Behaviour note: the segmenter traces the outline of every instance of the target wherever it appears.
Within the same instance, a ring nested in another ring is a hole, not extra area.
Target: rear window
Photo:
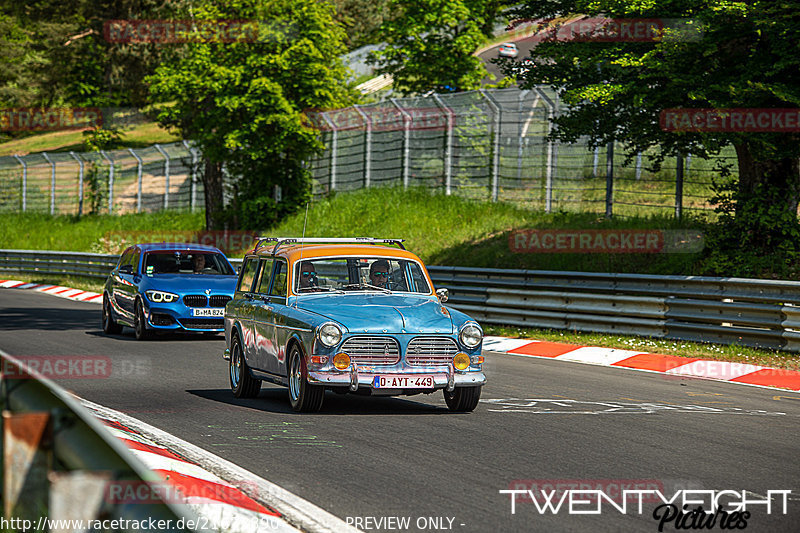
[[[215,252],[195,251],[156,251],[147,253],[144,264],[144,274],[149,275],[174,274],[183,275],[234,275],[233,270],[223,255]]]

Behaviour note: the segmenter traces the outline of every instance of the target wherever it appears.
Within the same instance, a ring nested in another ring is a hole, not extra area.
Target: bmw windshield
[[[234,275],[234,272],[223,255],[219,253],[199,251],[154,251],[146,254],[143,266],[144,273],[149,276],[162,274],[181,275]]]

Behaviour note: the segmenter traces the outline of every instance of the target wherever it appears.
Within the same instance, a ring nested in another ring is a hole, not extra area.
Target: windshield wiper
[[[344,292],[338,289],[330,287],[325,287],[315,286],[313,287],[301,287],[297,289],[297,292],[336,292]]]
[[[350,289],[366,288],[381,291],[390,295],[392,292],[391,290],[384,288],[365,283],[356,283],[354,284],[349,284],[342,287],[343,290]]]

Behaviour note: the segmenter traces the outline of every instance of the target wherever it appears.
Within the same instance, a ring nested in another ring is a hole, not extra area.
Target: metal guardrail
[[[163,484],[161,479],[136,459],[122,442],[107,431],[104,427],[79,401],[53,382],[31,371],[24,362],[0,351],[1,374],[0,396],[3,412],[3,515],[7,523],[14,519],[21,530],[24,519],[41,531],[72,531],[62,524],[68,519],[87,521],[115,521],[116,530],[138,532],[142,523],[160,523],[168,531],[187,531],[178,524],[199,524],[196,514],[183,504],[162,501],[158,490],[147,491],[146,496],[126,499],[112,498],[112,487],[144,487],[144,483]]]
[[[450,294],[448,305],[468,313],[481,322],[492,324],[638,335],[674,339],[733,344],[800,352],[800,282],[756,279],[519,270],[437,266],[428,266],[429,271],[436,286],[449,288]],[[46,251],[0,250],[0,271],[17,271],[29,273],[85,275],[98,278],[105,277],[118,258],[113,255]],[[235,267],[242,261],[232,259]]]

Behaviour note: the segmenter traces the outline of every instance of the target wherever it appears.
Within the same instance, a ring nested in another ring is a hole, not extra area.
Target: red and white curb
[[[750,364],[691,358],[601,347],[595,347],[522,339],[487,336],[483,342],[483,350],[500,352],[523,357],[538,357],[589,364],[661,373],[668,375],[711,379],[735,383],[800,391],[800,372],[790,370],[773,368]]]
[[[122,441],[142,463],[161,477],[173,490],[171,494],[193,510],[198,516],[207,520],[206,528],[231,533],[311,531],[329,533],[359,531],[334,515],[230,462],[161,430],[129,416],[81,398],[83,405],[102,421],[110,432]]]
[[[25,289],[29,289],[76,301],[102,303],[102,295],[94,292],[81,290],[68,287],[53,285],[31,283],[14,280],[0,280],[0,287],[6,288]]]

